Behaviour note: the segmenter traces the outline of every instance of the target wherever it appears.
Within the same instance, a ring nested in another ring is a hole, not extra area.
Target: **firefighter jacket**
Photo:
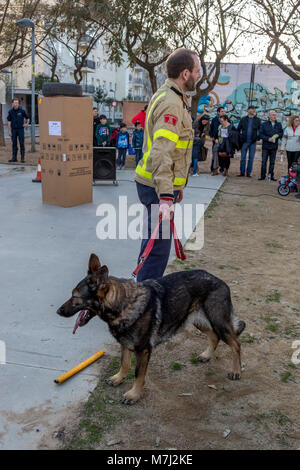
[[[166,196],[174,196],[174,190],[179,190],[186,186],[190,166],[194,132],[192,128],[192,120],[188,110],[188,99],[184,93],[171,79],[167,79],[165,83],[153,96],[148,106],[146,118],[143,151],[143,157],[139,162],[136,168],[135,180],[140,183],[154,188],[159,198]]]

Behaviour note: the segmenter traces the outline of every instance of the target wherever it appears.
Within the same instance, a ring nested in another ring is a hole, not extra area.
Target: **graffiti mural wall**
[[[295,81],[285,74],[276,65],[256,65],[254,82],[253,86],[252,103],[257,109],[257,115],[263,120],[267,119],[269,110],[276,110],[278,114],[278,119],[285,126],[290,114],[300,114],[300,82]],[[245,115],[248,107],[250,94],[250,81],[252,64],[233,64],[223,64],[219,78],[214,90],[200,99],[198,105],[198,114],[209,113],[211,117],[215,116],[217,107],[221,105],[224,106],[228,114],[234,122],[238,122],[241,117]]]

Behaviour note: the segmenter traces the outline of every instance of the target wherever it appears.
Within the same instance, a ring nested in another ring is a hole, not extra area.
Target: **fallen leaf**
[[[216,390],[217,390],[217,387],[214,385],[208,385],[208,387],[213,389]]]

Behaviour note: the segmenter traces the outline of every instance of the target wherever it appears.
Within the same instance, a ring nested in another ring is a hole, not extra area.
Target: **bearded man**
[[[200,63],[195,51],[181,48],[174,51],[168,58],[166,62],[167,79],[164,84],[152,97],[147,110],[145,125],[143,156],[136,168],[135,178],[139,200],[145,206],[144,233],[139,256],[139,263],[141,260],[141,256],[159,219],[162,219],[158,236],[148,257],[136,277],[139,282],[148,279],[156,279],[162,277],[168,262],[171,247],[172,235],[170,228],[170,221],[174,215],[174,204],[182,201],[183,195],[183,190],[186,185],[190,166],[194,132],[192,126],[192,121],[189,109],[189,99],[185,92],[194,91],[200,76]]]

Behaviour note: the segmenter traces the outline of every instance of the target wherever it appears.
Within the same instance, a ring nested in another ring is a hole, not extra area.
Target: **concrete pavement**
[[[119,187],[105,183],[96,185],[93,190],[94,203],[71,208],[63,208],[43,204],[41,200],[41,185],[30,182],[37,172],[35,168],[6,165],[0,165],[0,267],[1,314],[0,340],[6,343],[6,365],[0,365],[0,449],[35,449],[41,437],[48,427],[60,422],[64,412],[68,407],[87,398],[89,390],[93,389],[98,379],[98,363],[94,364],[59,387],[53,383],[54,378],[111,343],[112,339],[105,324],[96,318],[84,328],[78,328],[76,335],[71,335],[76,318],[64,319],[55,314],[56,310],[71,294],[71,290],[77,282],[85,276],[90,252],[98,253],[102,263],[109,266],[111,274],[122,277],[129,277],[136,264],[140,240],[99,240],[96,236],[96,226],[100,219],[96,215],[98,204],[109,203],[118,208],[118,195],[127,195],[129,205],[137,202],[136,188],[133,182],[133,170],[118,171]],[[209,203],[225,179],[221,176],[213,177],[203,175],[191,179],[184,193],[184,203]]]

